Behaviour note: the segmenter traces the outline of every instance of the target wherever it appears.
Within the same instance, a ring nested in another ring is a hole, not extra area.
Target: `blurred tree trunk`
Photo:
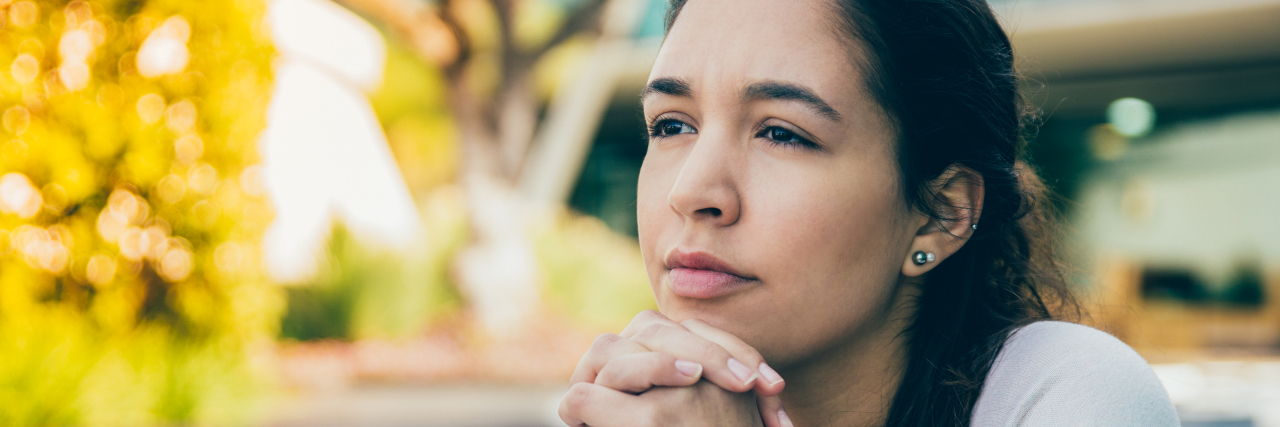
[[[628,46],[627,38],[642,11],[644,0],[586,0],[567,14],[555,32],[543,43],[529,49],[515,39],[517,0],[486,0],[497,19],[498,46],[485,47],[499,57],[499,71],[492,94],[478,93],[474,88],[484,86],[472,68],[481,56],[458,13],[459,4],[470,0],[441,0],[433,6],[417,0],[337,0],[348,7],[380,23],[410,44],[422,58],[443,68],[448,86],[448,101],[461,140],[462,154],[459,181],[465,191],[472,241],[454,260],[455,277],[480,321],[491,331],[501,333],[510,330],[534,308],[539,296],[538,269],[530,234],[530,220],[543,219],[548,208],[566,201],[589,146],[590,138],[611,93],[618,67],[602,67],[601,63],[616,64],[620,46]],[[599,43],[578,79],[583,83],[577,92],[561,87],[541,128],[538,122],[539,100],[534,91],[532,68],[549,50],[580,34],[590,34]]]

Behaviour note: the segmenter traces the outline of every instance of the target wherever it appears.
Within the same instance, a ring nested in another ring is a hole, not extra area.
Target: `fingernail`
[[[703,369],[702,365],[694,362],[678,359],[675,362],[676,369],[679,373],[688,377],[699,377]]]
[[[729,369],[734,374],[736,378],[743,382],[743,384],[750,384],[758,375],[742,363],[733,358],[729,358],[727,364]]]
[[[794,427],[794,425],[785,411],[785,409],[780,409],[777,414],[778,415],[779,423],[784,427]]]
[[[770,386],[775,385],[784,381],[782,377],[774,370],[770,367],[763,361],[759,366],[759,372],[762,378],[769,383]]]

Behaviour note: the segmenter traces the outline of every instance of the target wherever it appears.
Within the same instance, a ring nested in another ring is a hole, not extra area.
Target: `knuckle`
[[[727,350],[735,354],[760,359],[758,351],[753,347],[747,344],[740,339],[718,329],[706,322],[699,319],[689,319],[680,323],[687,327],[691,327],[698,330],[709,331],[715,331],[714,335],[721,339],[707,338],[719,342]]]
[[[643,310],[635,316],[629,324],[628,329],[633,329],[657,323],[667,323],[672,321],[668,318],[655,310]]]
[[[561,415],[572,414],[576,414],[589,402],[591,394],[591,386],[587,383],[577,383],[570,387],[563,400],[561,406]]]
[[[640,311],[634,319],[657,320],[667,320],[667,317],[663,315],[659,312],[655,310],[648,309]]]
[[[606,348],[622,339],[622,337],[613,333],[605,333],[596,337],[591,346],[588,352],[597,352]]]
[[[764,361],[763,357],[759,353],[755,348],[741,343],[733,343],[727,350],[741,359],[743,363],[753,367]]]
[[[629,323],[626,329],[631,330],[646,324],[653,323],[655,319],[654,318],[651,310],[645,310],[635,315]]]
[[[698,353],[705,360],[714,360],[724,362],[731,356],[729,352],[722,347],[716,344],[707,342],[699,346]]]
[[[595,383],[600,384],[617,385],[622,384],[628,374],[625,368],[616,363],[616,359],[608,361],[600,371],[596,378]]]
[[[560,417],[561,421],[568,425],[574,424],[572,420],[576,414],[575,410],[571,407],[570,402],[566,399],[561,401],[560,405],[557,411],[557,415]]]
[[[618,391],[640,391],[648,384],[647,377],[652,372],[651,365],[646,361],[650,358],[639,358],[613,359],[607,362],[598,375],[595,384],[608,386],[612,388],[623,387]]]
[[[641,367],[645,372],[655,374],[662,374],[670,370],[674,370],[674,357],[661,352],[651,352],[641,359]]]
[[[663,324],[655,323],[647,325],[640,330],[634,337],[638,341],[647,341],[663,335],[669,328],[669,326]]]
[[[610,386],[615,384],[618,380],[617,375],[611,370],[606,368],[600,371],[595,378],[593,383],[599,385],[606,386]]]
[[[584,363],[580,361],[579,365],[575,369],[571,375],[569,381],[570,384],[575,384],[581,382],[590,382],[591,380],[590,371],[589,367],[584,366]]]
[[[674,369],[674,364],[676,357],[670,354],[657,351],[649,353],[646,357],[646,361],[652,368],[659,369],[671,365]]]

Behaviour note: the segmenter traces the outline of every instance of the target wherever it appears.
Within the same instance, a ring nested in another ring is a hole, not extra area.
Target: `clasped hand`
[[[767,365],[756,350],[736,337],[699,320],[692,319],[677,323],[655,311],[643,311],[619,334],[604,334],[598,337],[578,364],[571,378],[571,388],[560,404],[559,415],[568,426],[734,426],[792,427],[777,396],[785,386],[781,377]]]

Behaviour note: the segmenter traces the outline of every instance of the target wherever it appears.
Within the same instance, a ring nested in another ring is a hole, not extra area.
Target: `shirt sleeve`
[[[971,417],[971,425],[975,427],[1136,426],[1180,426],[1177,414],[1163,386],[1150,367],[1136,352],[1113,336],[1089,327],[1065,322],[1044,321],[1031,324],[1013,332],[994,363]]]

